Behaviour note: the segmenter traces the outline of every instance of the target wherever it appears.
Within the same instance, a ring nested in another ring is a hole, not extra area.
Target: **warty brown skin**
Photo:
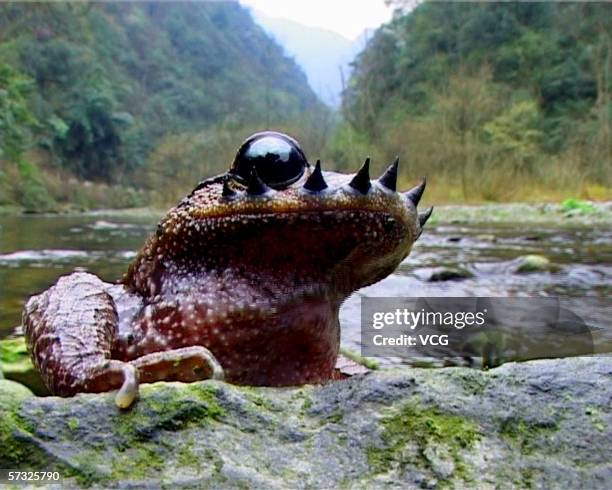
[[[251,195],[245,185],[221,175],[203,182],[166,215],[128,270],[121,285],[106,284],[90,273],[77,272],[63,277],[47,291],[28,300],[23,317],[27,342],[35,364],[52,392],[62,396],[119,389],[116,399],[118,406],[128,407],[138,394],[138,383],[165,380],[191,381],[214,377],[238,384],[280,386],[325,382],[332,378],[339,351],[340,329],[337,312],[349,293],[387,277],[408,254],[431,210],[419,217],[415,209],[425,184],[403,194],[385,186],[386,180],[373,181],[365,194],[350,186],[353,176],[332,172],[321,173],[328,187],[315,193],[303,187],[315,169],[310,165],[300,179],[282,190],[269,189],[261,195]]]

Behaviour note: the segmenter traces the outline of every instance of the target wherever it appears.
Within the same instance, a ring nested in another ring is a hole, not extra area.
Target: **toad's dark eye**
[[[259,177],[269,186],[277,189],[286,187],[300,178],[308,165],[305,155],[297,142],[289,136],[282,133],[268,131],[255,134],[248,138],[239,149],[229,172],[240,181],[244,183],[248,181],[254,167]]]

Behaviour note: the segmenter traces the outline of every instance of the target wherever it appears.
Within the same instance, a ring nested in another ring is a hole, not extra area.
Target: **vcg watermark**
[[[567,304],[557,298],[365,298],[361,300],[361,332],[362,352],[363,356],[413,358],[426,356],[440,359],[457,358],[482,358],[485,365],[493,366],[510,361],[592,354],[596,352],[596,337],[594,331],[603,330],[603,337],[612,338],[612,301],[604,298],[587,298]],[[583,320],[584,315],[593,317],[592,322]]]

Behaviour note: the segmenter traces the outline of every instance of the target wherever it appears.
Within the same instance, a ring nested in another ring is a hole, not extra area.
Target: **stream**
[[[486,220],[481,213],[453,220],[453,207],[446,207],[440,220],[432,220],[409,256],[391,276],[352,295],[341,308],[342,342],[344,347],[357,352],[361,349],[360,322],[361,297],[561,297],[572,303],[572,311],[585,320],[595,334],[595,352],[612,352],[612,314],[610,298],[612,291],[612,228],[608,221],[586,223],[580,220],[554,219],[537,220],[521,219]],[[146,238],[154,229],[160,216],[155,213],[109,213],[98,212],[78,215],[38,215],[0,216],[0,338],[9,337],[20,323],[21,310],[27,297],[43,290],[55,282],[59,276],[80,268],[90,271],[111,282],[120,279]],[[516,272],[520,257],[531,254],[546,256],[555,266],[555,270],[520,274]],[[407,361],[391,357],[376,359],[384,365]]]

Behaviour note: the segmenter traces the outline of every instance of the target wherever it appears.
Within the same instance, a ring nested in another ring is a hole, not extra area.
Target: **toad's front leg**
[[[26,338],[33,361],[51,392],[61,396],[71,396],[80,392],[101,392],[117,389],[116,404],[123,408],[132,404],[138,393],[139,378],[145,382],[165,380],[193,381],[199,379],[222,378],[223,373],[221,367],[207,349],[198,346],[153,353],[129,362],[111,359],[111,352],[117,332],[118,318],[113,298],[106,292],[106,284],[95,276],[87,273],[75,273],[58,279],[57,284],[38,296],[32,297],[26,305],[23,317]]]

